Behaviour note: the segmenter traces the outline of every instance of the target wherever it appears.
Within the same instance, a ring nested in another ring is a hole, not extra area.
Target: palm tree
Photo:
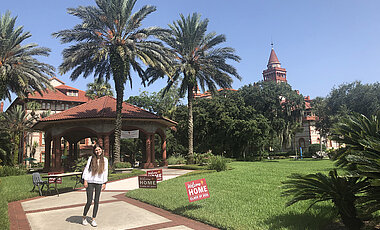
[[[68,8],[68,13],[79,18],[82,22],[73,28],[60,31],[52,34],[61,40],[62,43],[76,43],[63,51],[64,62],[59,67],[61,73],[65,73],[72,70],[71,79],[76,80],[81,74],[85,78],[93,73],[95,77],[109,79],[112,75],[115,85],[117,99],[115,129],[114,162],[120,161],[120,139],[122,120],[121,114],[124,92],[124,86],[128,80],[132,88],[132,79],[131,70],[135,71],[145,84],[146,77],[145,72],[143,69],[141,62],[150,66],[162,69],[168,68],[170,60],[169,54],[169,50],[164,48],[161,42],[146,39],[152,36],[166,35],[169,31],[156,27],[152,27],[140,29],[141,23],[148,15],[156,10],[156,7],[146,5],[136,12],[132,13],[136,0],[96,0],[96,6],[92,6],[73,8]]]
[[[338,166],[344,166],[353,174],[366,178],[372,183],[367,189],[365,195],[360,198],[360,202],[366,212],[371,213],[380,210],[380,139],[380,110],[377,114],[370,117],[367,117],[361,114],[354,114],[343,119],[333,128],[333,138],[344,146],[336,151],[335,159],[337,159]]]
[[[292,205],[300,201],[307,200],[311,200],[313,201],[309,208],[315,204],[322,201],[332,201],[337,208],[344,224],[349,229],[356,230],[360,228],[363,224],[362,220],[359,219],[357,210],[355,206],[355,202],[358,198],[357,194],[363,193],[368,185],[368,182],[358,177],[343,177],[338,175],[336,170],[329,171],[329,177],[321,173],[311,174],[307,175],[293,174],[289,177],[290,179],[282,183],[285,190],[282,194],[284,196],[292,196],[291,200],[287,202],[286,206]]]
[[[93,83],[88,83],[87,86],[86,94],[85,95],[90,98],[93,99],[99,98],[105,96],[113,96],[113,92],[111,88],[111,85],[107,82],[105,82],[101,79],[95,79]]]
[[[41,94],[48,88],[53,89],[49,82],[49,76],[54,76],[54,68],[52,66],[38,61],[34,56],[49,56],[50,49],[42,47],[37,47],[38,45],[33,43],[24,45],[20,44],[32,36],[29,32],[23,32],[23,26],[15,27],[17,17],[12,18],[8,10],[0,19],[0,99],[11,99],[11,91],[21,97],[26,97],[28,94],[36,91]]]
[[[216,35],[216,33],[206,33],[208,24],[208,18],[202,21],[199,14],[196,13],[186,18],[181,14],[181,19],[173,22],[170,26],[173,35],[169,36],[161,36],[160,39],[167,43],[173,49],[176,54],[172,70],[169,75],[168,84],[163,92],[167,92],[178,79],[182,78],[180,86],[180,95],[182,98],[187,91],[188,109],[188,138],[189,144],[188,153],[191,157],[193,153],[193,115],[192,111],[194,96],[194,90],[197,90],[199,85],[204,92],[206,86],[212,93],[216,92],[217,85],[223,88],[231,88],[232,81],[231,74],[240,80],[241,79],[236,70],[233,66],[226,63],[226,60],[240,61],[240,57],[234,54],[235,50],[229,47],[216,48],[216,46],[226,41],[225,35]],[[150,67],[147,71],[151,83],[164,75],[162,71]]]

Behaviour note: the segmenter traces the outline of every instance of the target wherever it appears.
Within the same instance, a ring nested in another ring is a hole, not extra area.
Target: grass
[[[8,203],[14,201],[22,200],[38,196],[40,195],[37,187],[34,192],[31,192],[33,186],[31,173],[26,175],[15,176],[1,177],[0,180],[0,223],[1,229],[9,229],[8,208]],[[62,184],[58,184],[57,186],[59,193],[67,192],[71,191],[75,184],[75,177],[66,177],[62,179]],[[134,169],[131,173],[113,174],[109,174],[109,181],[117,180],[144,174],[146,173],[143,171]],[[55,186],[52,184],[50,190],[52,195],[56,194],[54,189],[51,188]],[[46,190],[46,185],[43,190],[43,195],[50,195]],[[76,186],[78,187],[82,186],[81,184]]]
[[[311,160],[305,159],[301,161],[286,160],[255,162],[234,162],[228,165],[234,169],[221,172],[203,173],[182,176],[177,178],[159,183],[157,190],[140,189],[128,192],[127,196],[173,212],[214,226],[221,229],[289,229],[293,230],[314,229],[322,229],[337,219],[337,214],[330,203],[322,203],[305,212],[310,203],[302,202],[286,208],[285,203],[289,198],[281,197],[281,182],[287,179],[286,177],[292,173],[300,173],[305,174],[319,172],[327,172],[333,168],[333,162],[326,160]],[[189,203],[185,187],[185,182],[205,178],[210,192],[210,198]]]

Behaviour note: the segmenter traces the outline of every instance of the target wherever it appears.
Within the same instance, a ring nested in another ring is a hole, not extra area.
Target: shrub
[[[316,154],[316,153],[320,151],[320,144],[311,144],[308,149],[308,153],[312,156]],[[322,145],[322,151],[325,151],[326,149],[326,147],[323,143]]]
[[[113,164],[113,168],[130,168],[132,167],[130,162],[116,162]]]
[[[12,166],[0,166],[0,177],[13,176],[26,174],[26,169]]]
[[[168,165],[186,164],[184,163],[186,163],[186,159],[182,156],[171,156],[167,159]]]
[[[81,158],[80,158],[74,161],[74,165],[72,170],[76,172],[78,172],[83,171],[87,163],[87,159],[83,157]]]
[[[217,172],[221,171],[225,171],[227,168],[227,162],[225,158],[221,156],[212,156],[210,162],[209,166],[208,164],[208,169],[212,170],[216,170]]]

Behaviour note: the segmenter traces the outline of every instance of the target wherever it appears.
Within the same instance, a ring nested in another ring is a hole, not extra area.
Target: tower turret
[[[281,82],[287,82],[286,77],[286,69],[281,67],[281,63],[280,63],[274,50],[273,47],[272,47],[269,59],[267,66],[267,69],[263,71],[263,75],[264,81],[274,81],[278,83]]]

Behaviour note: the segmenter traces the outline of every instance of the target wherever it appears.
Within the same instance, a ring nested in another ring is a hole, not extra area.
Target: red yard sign
[[[187,191],[189,202],[197,201],[198,200],[205,199],[210,197],[206,182],[204,178],[202,179],[186,182],[185,184]]]
[[[62,177],[57,177],[59,178],[54,177],[50,177],[49,180],[49,184],[52,183],[62,184]],[[61,174],[61,172],[48,172],[48,175]]]
[[[162,169],[158,169],[160,170],[155,170],[147,171],[147,176],[155,176],[157,179],[157,181],[162,181],[163,179],[162,173]]]
[[[157,178],[154,176],[138,176],[139,189],[140,188],[155,188],[156,190],[157,186]]]

